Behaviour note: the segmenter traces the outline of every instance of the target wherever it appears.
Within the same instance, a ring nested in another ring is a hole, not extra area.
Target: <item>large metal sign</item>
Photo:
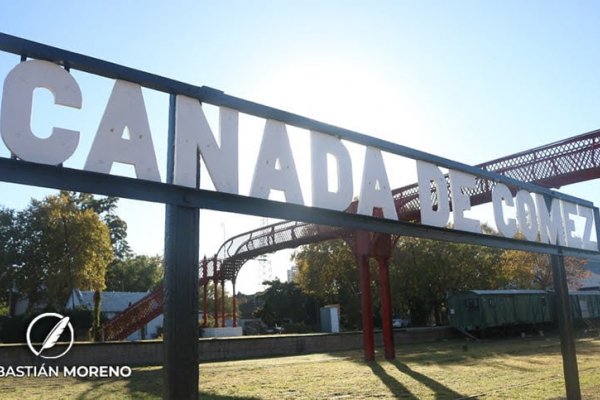
[[[387,233],[550,253],[558,264],[562,255],[588,257],[598,255],[598,209],[590,202],[389,142],[227,95],[217,90],[192,85],[0,33],[0,50],[21,56],[4,78],[0,114],[0,134],[12,157],[0,157],[0,181],[108,195],[167,204],[165,246],[165,396],[169,398],[196,398],[198,386],[197,338],[198,276],[198,209],[211,209]],[[80,87],[70,70],[78,70],[113,80],[113,87],[82,168],[63,167],[77,149],[82,132],[56,126],[48,137],[40,137],[31,129],[33,92],[39,88],[49,90],[56,104],[79,110],[84,100]],[[391,188],[386,157],[410,159],[419,184],[420,223],[403,220]],[[169,118],[167,176],[161,176],[142,92],[142,87],[169,94],[169,107],[163,111]],[[250,115],[262,121],[262,135],[256,160],[252,165],[240,165],[240,115]],[[310,199],[303,193],[288,131],[291,127],[300,128],[310,139]],[[477,195],[492,199],[495,233],[485,233],[480,220],[471,213],[472,201]],[[203,109],[203,103],[219,107],[219,130],[213,132]],[[131,164],[136,178],[110,175],[114,163]],[[215,190],[199,189],[199,171],[202,159]],[[349,154],[348,143],[360,145],[363,157],[361,166]],[[252,170],[250,185],[243,191],[240,184],[240,170]],[[357,197],[356,213],[347,212],[348,205]],[[362,179],[358,187],[354,188],[354,176],[357,169]],[[573,351],[573,356],[565,371],[572,370],[576,364]],[[565,343],[573,343],[572,334],[565,334]],[[271,199],[273,191],[281,195],[277,202]],[[565,286],[556,291],[567,292]]]
[[[0,49],[27,57],[4,77],[0,121],[0,135],[15,159],[1,159],[0,178],[6,181],[116,195],[123,197],[326,224],[383,232],[470,242],[503,247],[585,256],[598,250],[594,210],[592,203],[419,151],[230,96],[212,89],[194,86],[9,36],[1,35]],[[79,84],[66,68],[80,70],[116,79],[84,165],[78,170],[57,167],[69,159],[77,149],[81,132],[55,127],[50,137],[40,138],[31,129],[33,91],[43,87],[53,95],[55,104],[78,109],[83,101]],[[170,178],[160,175],[141,87],[167,92],[172,96],[170,116],[174,121]],[[413,158],[419,185],[421,225],[399,221],[383,156]],[[308,200],[301,191],[287,127],[302,127],[310,137],[311,196]],[[261,117],[264,127],[258,156],[254,165],[239,165],[240,113]],[[479,219],[467,215],[471,207],[471,193],[486,184],[493,204],[493,219],[498,235],[484,236]],[[358,168],[362,177],[360,188],[353,188],[353,163],[345,141],[363,145],[364,161]],[[204,162],[216,191],[198,190],[198,170],[200,157]],[[212,132],[201,103],[219,106],[219,132]],[[108,176],[114,162],[132,165],[137,179]],[[240,189],[239,170],[253,169],[251,185],[244,193]],[[359,197],[355,216],[344,212],[354,197]],[[283,193],[283,201],[269,201],[272,191]],[[380,209],[382,218],[373,218],[373,209]],[[126,128],[135,133],[124,139],[123,133]],[[513,240],[518,231],[522,240]]]

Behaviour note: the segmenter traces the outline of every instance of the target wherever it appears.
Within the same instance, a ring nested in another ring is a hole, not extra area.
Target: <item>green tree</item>
[[[113,291],[146,291],[155,289],[162,282],[163,276],[163,261],[161,256],[155,256],[138,255],[134,256],[130,256],[122,260],[117,260],[113,262],[108,266],[106,276],[106,290]]]
[[[447,293],[472,289],[493,289],[506,286],[508,279],[506,272],[500,263],[501,251],[493,248],[463,244],[403,237],[398,242],[390,263],[390,276],[393,296],[393,306],[396,312],[409,314],[413,324],[424,325],[432,315],[437,325],[443,323],[443,319]]]
[[[332,240],[304,246],[294,253],[293,258],[298,268],[298,283],[304,292],[316,298],[322,304],[340,304],[340,316],[341,324],[347,329],[357,329],[361,327],[361,311],[359,273],[356,259],[349,245],[342,240]]]
[[[422,325],[433,319],[437,325],[445,323],[446,298],[449,293],[474,289],[531,288],[547,289],[552,287],[552,273],[548,256],[538,254],[457,243],[444,242],[406,237],[401,237],[397,242],[390,260],[390,281],[394,314],[409,315],[413,324]],[[340,303],[342,323],[349,328],[359,328],[361,313],[358,264],[349,245],[339,239],[325,242],[307,245],[296,251],[293,257],[299,270],[298,283],[304,291],[317,297],[321,303]],[[565,264],[569,284],[573,289],[587,273],[582,267],[582,261],[566,257]],[[377,280],[377,269],[371,262],[371,285],[376,324],[380,307]],[[483,227],[487,234],[495,234],[489,227]]]
[[[16,214],[14,210],[6,208],[0,207],[0,308],[8,312],[8,301],[9,293],[13,288],[13,283],[15,280],[15,268],[17,261],[17,252],[18,248],[16,239],[18,230],[16,224]]]
[[[94,341],[101,341],[101,314],[100,312],[101,308],[101,301],[102,299],[100,290],[95,290],[93,297],[93,301],[94,303],[92,317],[92,322],[90,330],[91,336]]]
[[[236,296],[237,304],[239,312],[239,318],[249,319],[254,318],[255,314],[259,307],[259,303],[257,299],[255,294],[246,295],[238,292]]]
[[[119,260],[123,260],[133,255],[127,239],[127,223],[116,214],[118,199],[117,197],[97,197],[88,193],[71,192],[67,191],[60,191],[61,195],[68,196],[71,202],[75,203],[78,208],[82,210],[91,210],[98,214],[109,230],[111,244],[113,248],[113,252],[115,261]]]
[[[42,300],[55,307],[62,307],[73,288],[88,290],[104,290],[106,267],[113,260],[113,255],[108,228],[93,210],[80,208],[68,193],[62,192],[58,195],[48,196],[43,201],[32,200],[30,205],[16,215],[16,231],[15,240],[17,252],[14,274],[19,291],[30,299],[30,304]]]
[[[527,252],[515,250],[507,250],[503,252],[501,262],[505,267],[510,281],[508,286],[524,289],[538,289],[547,290],[553,288],[553,277],[550,256],[544,254]],[[588,277],[590,273],[583,268],[584,260],[571,257],[565,257],[565,271],[569,288],[574,290],[578,288],[582,279]]]
[[[265,281],[263,284],[268,286],[264,291],[257,295],[257,299],[263,303],[256,313],[256,316],[260,318],[268,325],[274,326],[275,324],[289,321],[294,324],[302,323],[306,325],[315,325],[317,318],[317,303],[309,296],[294,282],[282,282],[278,280]]]
[[[443,323],[446,297],[449,292],[477,288],[488,289],[502,287],[508,283],[508,278],[500,262],[501,251],[483,247],[403,237],[399,239],[390,260],[390,281],[392,296],[392,305],[394,314],[410,315],[412,322],[416,324],[425,324],[432,316],[437,324]],[[359,280],[357,261],[349,245],[339,239],[305,246],[295,253],[294,258],[299,270],[298,281],[303,290],[316,296],[322,304],[340,303],[342,324],[347,328],[361,328],[361,310]],[[380,323],[379,319],[380,299],[376,265],[371,259],[371,285],[373,300],[375,322]]]

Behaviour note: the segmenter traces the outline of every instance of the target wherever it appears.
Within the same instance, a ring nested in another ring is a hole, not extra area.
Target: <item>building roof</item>
[[[495,295],[515,295],[519,294],[528,295],[534,295],[541,294],[554,293],[553,291],[535,290],[509,289],[501,289],[499,290],[472,290],[462,293],[472,293],[478,295],[486,295],[490,296]],[[600,295],[600,290],[581,290],[579,291],[569,291],[569,295]]]
[[[478,295],[505,295],[526,294],[530,294],[528,295],[537,294],[546,294],[547,292],[543,290],[533,290],[511,289],[504,289],[500,290],[472,290],[468,292],[474,293]]]
[[[149,294],[149,292],[113,292],[107,291],[102,293],[101,307],[101,312],[108,313],[114,313],[123,311],[131,305]],[[94,291],[81,291],[77,289],[74,289],[66,304],[65,308],[69,309],[80,306],[92,310],[94,303],[93,299]]]
[[[580,290],[578,291],[570,291],[569,294],[574,295],[583,296],[588,295],[599,296],[600,294],[600,290]]]

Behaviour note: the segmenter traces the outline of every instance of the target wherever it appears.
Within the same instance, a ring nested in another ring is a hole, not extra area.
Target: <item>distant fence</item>
[[[349,332],[338,334],[279,335],[231,338],[213,338],[199,339],[199,362],[225,361],[230,360],[331,352],[362,349],[362,332]],[[0,366],[39,365],[44,361],[46,366],[55,365],[106,365],[110,366],[123,365],[163,365],[163,341],[135,341],[137,342],[75,343],[67,355],[57,360],[43,360],[34,356],[26,344],[12,344],[0,345]],[[456,336],[455,331],[447,326],[437,328],[415,328],[395,332],[395,340],[397,344],[448,339]],[[376,331],[375,336],[377,346],[382,346],[382,334]]]

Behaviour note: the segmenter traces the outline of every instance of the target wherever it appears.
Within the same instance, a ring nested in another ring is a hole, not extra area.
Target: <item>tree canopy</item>
[[[306,293],[315,297],[322,305],[331,304],[340,304],[341,309],[340,322],[347,329],[358,329],[361,325],[360,292],[359,272],[355,258],[349,245],[341,240],[333,240],[304,246],[294,253],[293,258],[298,268],[298,284]]]
[[[9,291],[13,289],[14,273],[14,267],[17,262],[17,238],[16,211],[6,208],[0,208],[0,304],[7,304]]]
[[[20,297],[27,297],[31,304],[48,304],[56,308],[63,307],[73,288],[98,291],[106,289],[116,291],[145,291],[155,289],[163,277],[162,257],[156,256],[134,255],[127,241],[127,224],[116,213],[118,197],[97,197],[90,194],[64,191],[59,194],[48,196],[42,200],[33,199],[25,209],[18,211],[0,207],[0,306],[7,304],[9,289],[16,289]]]
[[[472,289],[494,289],[508,285],[508,278],[500,261],[501,251],[485,247],[404,237],[399,240],[390,261],[390,276],[394,311],[398,314],[410,315],[412,323],[421,325],[426,323],[430,315],[434,316],[436,324],[442,323],[444,309],[447,293]]]
[[[409,317],[414,325],[424,325],[432,319],[437,324],[445,323],[446,298],[448,293],[476,289],[495,289],[508,288],[531,289],[552,289],[552,272],[547,255],[510,250],[503,250],[480,246],[403,237],[397,241],[389,263],[393,313]],[[323,304],[340,303],[342,325],[347,329],[360,328],[361,320],[359,277],[357,262],[349,245],[340,239],[305,246],[296,251],[293,257],[298,268],[298,283],[305,292],[314,296]],[[588,273],[582,268],[582,260],[567,258],[565,262],[567,277],[571,288],[575,288],[578,281]],[[371,264],[371,282],[374,309],[380,308],[378,292],[377,269]],[[374,315],[377,324],[380,313],[375,311]]]
[[[132,255],[122,260],[115,260],[108,266],[106,274],[106,290],[115,291],[145,291],[155,289],[162,282],[163,276],[163,261],[161,256]]]
[[[298,324],[315,325],[318,311],[316,302],[308,295],[294,282],[282,282],[277,280],[263,282],[269,287],[255,297],[263,304],[257,311],[255,315],[263,320],[268,325],[273,326],[276,324]]]
[[[0,235],[5,235],[0,256],[2,266],[0,283],[8,289],[14,285],[21,295],[27,296],[31,303],[42,302],[61,308],[74,287],[89,290],[103,290],[105,286],[105,275],[107,266],[113,258],[109,229],[93,209],[81,206],[71,192],[61,192],[60,194],[48,196],[41,201],[33,199],[27,208],[18,212],[6,209],[0,213]]]
[[[527,288],[547,290],[553,289],[553,277],[550,259],[547,255],[513,250],[505,250],[502,254],[502,263],[506,269],[509,276],[511,285],[516,288]],[[583,268],[584,260],[572,257],[565,257],[565,270],[568,287],[573,290],[578,288],[582,279],[588,277],[590,273]]]
[[[118,198],[109,196],[107,197],[96,197],[92,194],[75,192],[61,191],[61,195],[67,195],[71,202],[75,203],[78,208],[82,210],[91,210],[100,216],[101,220],[105,223],[109,230],[110,240],[113,250],[115,260],[123,260],[133,255],[127,239],[127,225],[125,221],[119,217],[116,213]]]

